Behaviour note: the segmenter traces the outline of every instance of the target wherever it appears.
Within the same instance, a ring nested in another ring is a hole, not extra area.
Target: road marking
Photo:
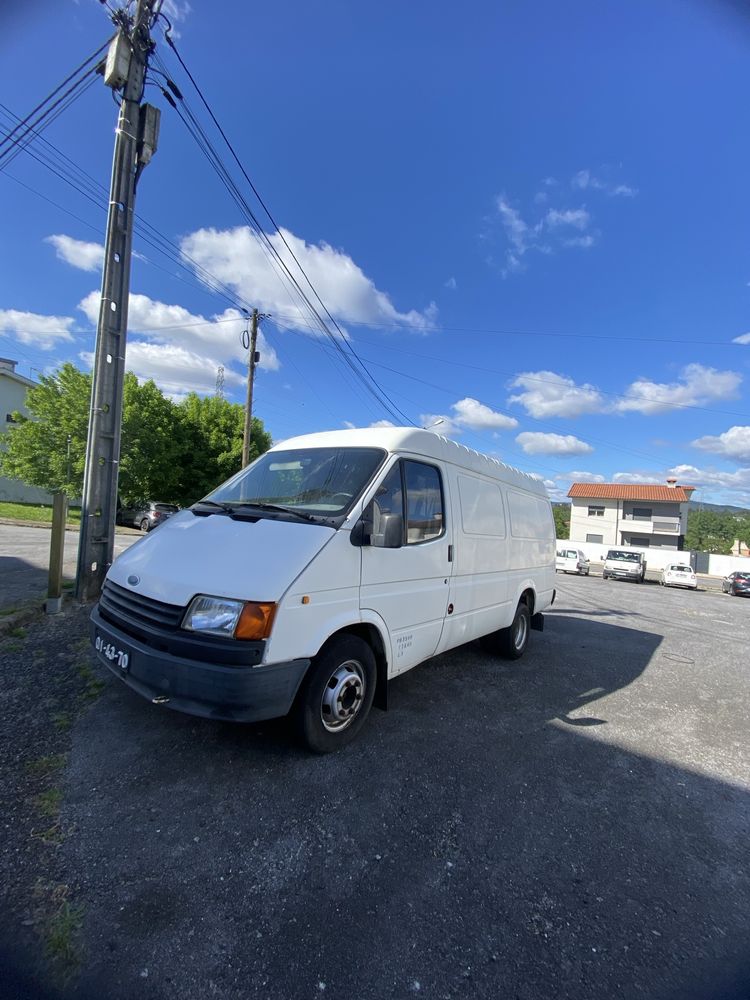
[[[715,623],[725,625],[731,625],[732,623],[728,621],[727,621],[712,619],[712,622]]]

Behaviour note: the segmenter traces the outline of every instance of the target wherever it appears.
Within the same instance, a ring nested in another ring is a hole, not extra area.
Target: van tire
[[[336,637],[328,643],[314,659],[301,686],[292,714],[292,719],[298,738],[307,749],[318,754],[330,753],[352,742],[363,727],[373,702],[377,680],[377,668],[373,651],[365,641],[356,636],[344,634]],[[335,719],[332,713],[341,713],[341,718]]]
[[[530,628],[530,615],[528,606],[522,602],[517,607],[513,622],[509,628],[501,630],[499,637],[499,652],[505,658],[513,660],[518,659],[525,653],[528,643]]]
[[[530,613],[528,607],[524,602],[519,602],[512,624],[507,628],[501,629],[480,638],[479,643],[481,648],[488,653],[512,660],[519,659],[527,649],[530,627]]]

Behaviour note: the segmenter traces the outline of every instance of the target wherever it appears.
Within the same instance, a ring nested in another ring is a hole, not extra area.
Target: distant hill
[[[717,513],[724,513],[745,515],[750,516],[750,510],[746,508],[729,505],[722,505],[700,502],[702,501],[690,501],[688,510],[689,512],[702,510]]]

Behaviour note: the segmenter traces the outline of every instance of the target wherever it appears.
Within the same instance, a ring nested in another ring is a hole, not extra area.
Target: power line
[[[259,240],[264,243],[279,265],[287,274],[304,304],[322,331],[331,341],[341,357],[367,390],[390,415],[410,423],[409,419],[383,392],[347,340],[344,333],[323,303],[299,261],[281,231],[272,219],[273,224],[283,243],[314,295],[337,330],[343,344],[333,335],[326,322],[308,297],[285,261],[271,241],[236,185],[212,143],[177,88],[172,84],[170,88],[180,101],[191,121],[192,129],[181,113],[181,118],[192,136],[207,157],[250,224],[251,229]],[[266,211],[270,215],[226,135],[192,75],[179,54],[168,32],[166,38],[220,133],[247,182]],[[165,98],[179,112],[175,103],[167,91],[163,91]]]

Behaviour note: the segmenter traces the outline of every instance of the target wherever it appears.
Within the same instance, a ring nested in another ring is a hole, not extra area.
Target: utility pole
[[[243,468],[249,464],[249,456],[251,431],[253,390],[255,366],[259,358],[256,350],[259,314],[256,307],[252,312],[250,345],[249,350],[247,391],[243,440],[242,463]]]
[[[148,59],[153,47],[150,30],[158,0],[138,0],[133,22],[121,13],[117,23],[120,31],[111,44],[104,75],[105,84],[122,93],[114,150],[105,249],[100,310],[98,322],[86,456],[76,587],[77,599],[84,602],[96,599],[113,558],[120,448],[135,191],[138,178],[155,151],[158,137],[159,110],[147,104],[141,105]]]

